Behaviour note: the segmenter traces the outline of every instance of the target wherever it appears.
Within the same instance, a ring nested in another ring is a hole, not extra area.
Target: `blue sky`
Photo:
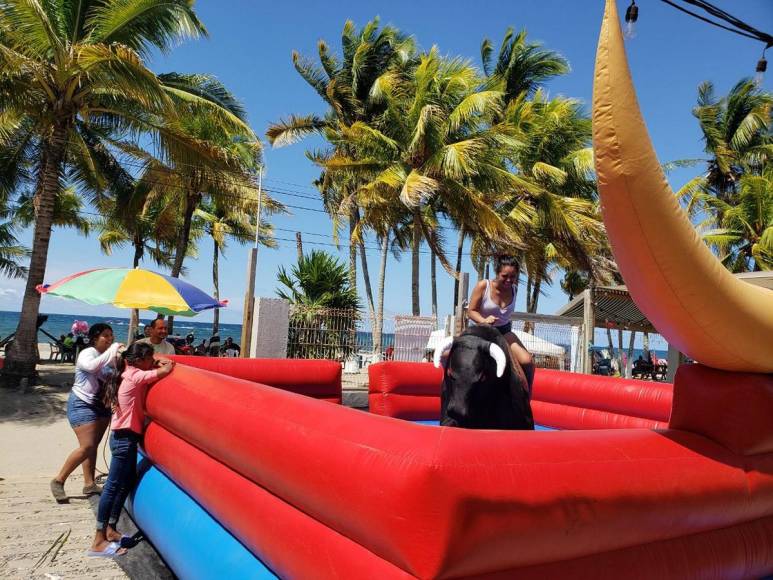
[[[480,41],[489,37],[497,47],[507,27],[526,28],[531,38],[564,55],[570,61],[571,73],[548,84],[549,94],[571,96],[590,106],[595,51],[604,0],[516,0],[473,3],[456,0],[369,2],[272,2],[199,0],[195,6],[210,35],[208,39],[186,42],[167,55],[156,55],[150,64],[156,72],[196,72],[216,75],[245,104],[252,127],[262,136],[268,124],[292,113],[324,113],[323,102],[292,68],[291,50],[315,57],[317,39],[325,39],[334,50],[340,47],[340,32],[347,18],[359,27],[375,16],[414,36],[422,49],[437,45],[443,54],[466,57],[478,66]],[[655,147],[662,161],[702,156],[702,143],[696,120],[691,115],[699,82],[710,80],[722,95],[744,76],[752,76],[762,48],[761,44],[698,21],[657,0],[641,0],[636,38],[628,42],[628,53],[641,107]],[[295,208],[290,215],[273,217],[280,246],[278,250],[260,249],[256,287],[257,296],[275,296],[277,268],[295,261],[294,231],[303,231],[304,249],[319,248],[338,253],[335,247],[314,245],[310,242],[332,243],[330,219],[324,214]],[[285,192],[274,196],[283,203],[320,210],[321,202],[287,194],[316,195],[311,183],[318,173],[303,153],[321,143],[311,140],[276,150],[266,144],[265,187]],[[102,255],[95,235],[85,238],[61,228],[53,233],[46,278],[50,282],[76,271],[96,267],[130,267],[132,254],[128,248],[108,256]],[[232,301],[221,317],[226,322],[240,322],[245,285],[247,248],[232,244],[221,262],[221,295]],[[386,314],[410,313],[410,257],[407,253],[399,262],[391,258],[387,267]],[[716,1],[717,5],[762,30],[772,32],[773,0]],[[211,292],[211,243],[202,242],[197,260],[186,259],[189,281]],[[96,307],[44,296],[41,309],[49,312],[118,315],[125,313],[111,307]],[[0,310],[20,310],[23,281],[0,278]],[[452,312],[453,280],[438,266],[440,315]],[[567,301],[556,280],[540,301],[539,312],[553,313]],[[421,265],[422,313],[430,313],[429,260],[426,252]],[[675,189],[696,173],[698,169],[677,171],[669,176]],[[377,251],[368,252],[372,277],[378,266]],[[455,251],[455,235],[448,235],[448,250]],[[518,309],[524,309],[523,287],[518,296]],[[771,91],[772,68],[763,85]],[[618,1],[618,9],[623,14],[628,1]],[[29,244],[32,233],[26,231],[21,238]],[[209,321],[212,315],[202,314],[196,320]],[[468,259],[463,267],[475,277]],[[345,247],[339,254],[345,260]]]

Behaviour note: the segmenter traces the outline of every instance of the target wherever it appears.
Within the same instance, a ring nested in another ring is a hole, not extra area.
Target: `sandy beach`
[[[89,499],[79,494],[83,484],[82,474],[78,469],[67,482],[67,490],[72,496],[69,504],[57,504],[50,495],[49,482],[66,456],[75,446],[76,440],[66,418],[66,403],[73,376],[73,365],[57,363],[39,365],[40,384],[17,390],[0,389],[0,505],[0,576],[7,578],[124,578],[128,577],[113,560],[86,557],[84,553],[93,538],[94,518]],[[105,464],[100,457],[98,465],[100,471],[105,471]],[[41,346],[41,356],[48,357]]]
[[[76,470],[65,483],[70,499],[69,503],[57,504],[51,496],[49,482],[77,441],[66,417],[66,403],[73,378],[74,364],[48,363],[37,366],[41,381],[24,389],[0,389],[0,539],[0,577],[18,579],[47,579],[82,578],[86,579],[165,578],[173,577],[147,542],[142,542],[118,561],[107,558],[91,558],[84,555],[93,538],[96,508],[98,496],[87,498],[81,494],[83,483],[82,470]],[[109,463],[109,448],[104,445],[107,435],[100,448],[97,470],[106,473]],[[124,514],[119,522],[119,529],[129,536],[137,531],[130,519]],[[42,361],[48,359],[48,345],[40,345]]]

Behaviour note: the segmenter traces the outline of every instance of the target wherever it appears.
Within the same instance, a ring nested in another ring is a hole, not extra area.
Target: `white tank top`
[[[511,300],[505,308],[502,308],[491,299],[490,280],[487,279],[485,292],[481,302],[480,310],[480,314],[485,318],[489,316],[495,316],[497,320],[493,323],[493,326],[503,326],[509,323],[515,307],[515,286],[513,286]]]

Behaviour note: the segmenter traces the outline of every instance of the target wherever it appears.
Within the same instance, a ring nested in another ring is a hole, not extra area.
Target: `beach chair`
[[[64,345],[58,342],[49,342],[50,349],[49,352],[49,362],[56,362],[58,359],[60,362],[64,362]]]

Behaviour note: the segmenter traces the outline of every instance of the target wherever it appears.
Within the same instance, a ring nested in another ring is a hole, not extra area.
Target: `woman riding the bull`
[[[500,332],[508,343],[513,361],[519,364],[514,366],[523,370],[530,394],[534,376],[534,366],[532,356],[513,332],[511,317],[514,311],[516,291],[518,280],[518,265],[516,259],[510,256],[497,256],[495,263],[495,269],[496,277],[491,280],[482,280],[476,284],[471,296],[467,312],[470,320],[477,324],[487,324],[492,326]]]

